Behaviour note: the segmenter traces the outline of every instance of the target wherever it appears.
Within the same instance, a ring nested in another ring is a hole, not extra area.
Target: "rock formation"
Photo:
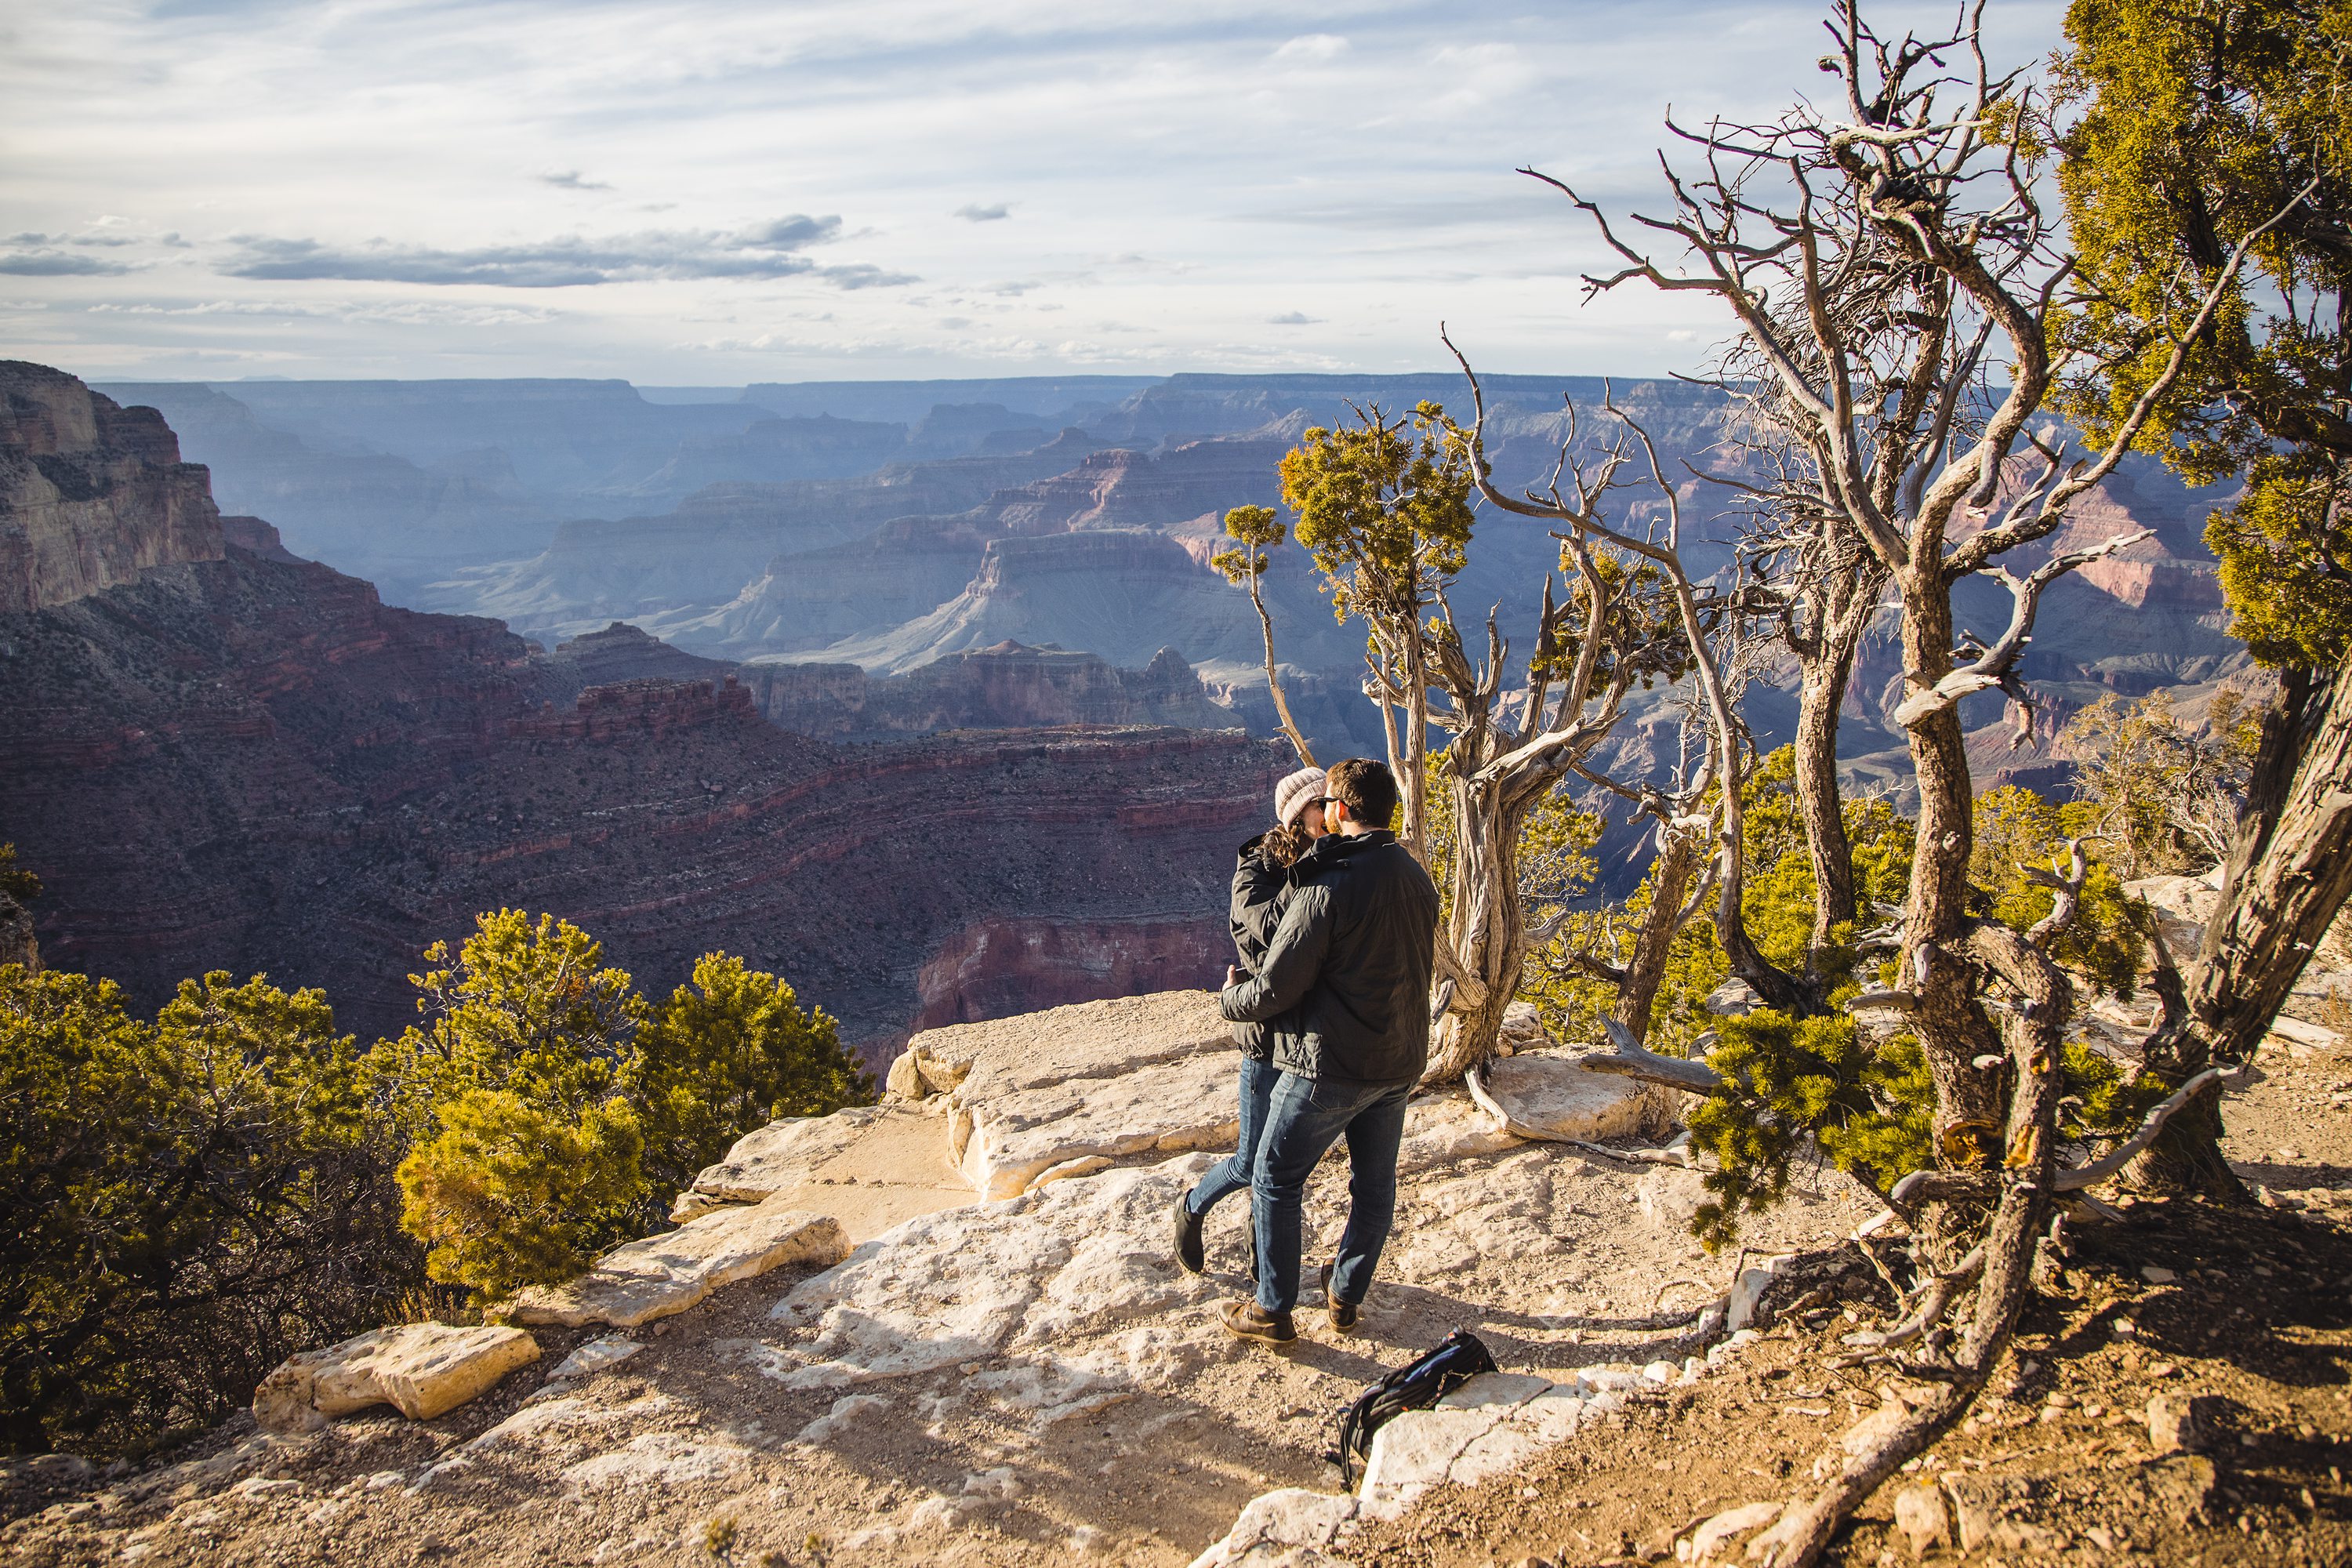
[[[220,522],[202,466],[181,462],[176,437],[152,408],[123,408],[60,372],[21,362],[0,361],[0,615],[66,605],[115,584],[133,582],[145,568],[174,563],[220,560],[224,552]]]

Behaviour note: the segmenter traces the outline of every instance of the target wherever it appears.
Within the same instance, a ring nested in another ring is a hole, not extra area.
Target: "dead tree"
[[[1615,730],[1634,684],[1673,675],[1685,660],[1678,630],[1664,612],[1654,583],[1578,531],[1561,538],[1561,562],[1570,587],[1567,603],[1557,603],[1547,578],[1526,690],[1513,706],[1501,699],[1509,650],[1489,615],[1484,661],[1472,663],[1444,599],[1424,664],[1430,687],[1444,700],[1433,717],[1450,735],[1445,768],[1453,834],[1448,918],[1437,947],[1436,1026],[1424,1082],[1446,1082],[1482,1064],[1494,1054],[1504,1010],[1517,994],[1531,942],[1518,864],[1519,838],[1533,810]],[[1622,481],[1631,453],[1620,445],[1584,465],[1565,452],[1555,481],[1574,500],[1562,502],[1582,520],[1596,521]]]
[[[1744,919],[1745,866],[1742,798],[1749,749],[1718,642],[1718,628],[1736,645],[1738,621],[1735,604],[1717,605],[1717,626],[1702,611],[1701,594],[1682,562],[1683,521],[1680,496],[1665,477],[1647,431],[1604,393],[1604,409],[1632,438],[1620,464],[1636,451],[1663,500],[1664,528],[1642,534],[1611,523],[1578,492],[1562,494],[1558,470],[1548,488],[1513,496],[1494,483],[1484,444],[1485,405],[1475,371],[1447,339],[1473,387],[1476,420],[1467,437],[1473,470],[1480,493],[1489,504],[1520,516],[1563,523],[1562,541],[1601,545],[1622,553],[1656,574],[1683,642],[1686,666],[1698,694],[1711,748],[1706,771],[1717,786],[1712,866],[1717,934],[1733,973],[1752,986],[1768,1005],[1800,1016],[1821,1010],[1818,993],[1769,961],[1748,935]]]
[[[2058,1031],[2069,999],[2064,977],[2028,939],[1977,919],[1969,906],[1972,790],[1959,704],[1976,692],[2002,691],[2030,721],[2030,695],[2015,669],[2046,588],[2062,574],[2143,537],[2125,534],[2013,572],[2004,562],[2056,533],[2075,500],[2112,472],[2224,296],[2212,285],[2158,375],[2100,453],[2070,458],[2053,432],[2029,429],[2053,387],[2051,318],[2071,268],[2027,154],[2038,139],[2015,133],[2034,96],[2017,73],[1995,75],[1980,47],[1980,4],[1952,37],[1881,39],[1845,0],[1830,26],[1842,105],[1802,105],[1768,125],[1669,129],[1697,149],[1698,174],[1665,169],[1672,213],[1632,220],[1692,261],[1662,263],[1564,184],[1549,180],[1593,218],[1622,268],[1587,282],[1597,292],[1633,281],[1716,297],[1819,451],[1834,510],[1885,568],[1900,607],[1905,697],[1892,717],[1906,732],[1921,804],[1910,891],[1898,935],[1900,981],[1873,1000],[1905,1016],[1922,1047],[1936,1089],[1937,1178],[1979,1201],[1926,1205],[1916,1217],[1921,1252],[1956,1293],[1972,1277],[1976,1311],[1958,1352],[1937,1364],[1921,1400],[1841,1461],[1834,1484],[1785,1514],[1771,1548],[1776,1564],[1811,1563],[1845,1513],[1966,1409],[2009,1339],[2051,1190]],[[1953,589],[1980,573],[2002,584],[2013,603],[2009,628],[1989,645],[1956,637]],[[1977,374],[1986,356],[2000,360],[2004,386]]]

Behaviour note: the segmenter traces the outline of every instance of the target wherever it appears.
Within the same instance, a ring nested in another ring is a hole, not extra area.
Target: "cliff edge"
[[[24,362],[0,361],[0,614],[51,608],[135,579],[151,566],[224,559],[221,519],[210,495],[207,469],[181,460],[177,438],[155,409],[124,408],[62,372]]]

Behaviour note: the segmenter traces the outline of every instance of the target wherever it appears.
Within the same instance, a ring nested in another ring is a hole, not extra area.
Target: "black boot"
[[[1205,1265],[1201,1217],[1191,1213],[1188,1203],[1189,1193],[1178,1195],[1173,1211],[1173,1252],[1177,1262],[1187,1272],[1196,1275],[1203,1273]]]

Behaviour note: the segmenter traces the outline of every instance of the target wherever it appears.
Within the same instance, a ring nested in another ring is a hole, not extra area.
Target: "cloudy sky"
[[[1693,365],[1717,324],[1702,304],[1625,290],[1587,305],[1574,278],[1595,261],[1588,230],[1562,200],[1511,171],[1532,163],[1617,206],[1653,195],[1662,114],[1759,116],[1821,87],[1822,5],[1773,0],[1309,5],[1262,0],[1096,5],[1012,0],[0,0],[0,351],[99,378],[594,375],[659,384],[1098,372],[1437,369],[1439,321],[1496,371],[1648,374]],[[2057,42],[2058,0],[1996,0],[1988,28],[2001,57],[2034,59]],[[1885,6],[1931,26],[1950,8]]]

